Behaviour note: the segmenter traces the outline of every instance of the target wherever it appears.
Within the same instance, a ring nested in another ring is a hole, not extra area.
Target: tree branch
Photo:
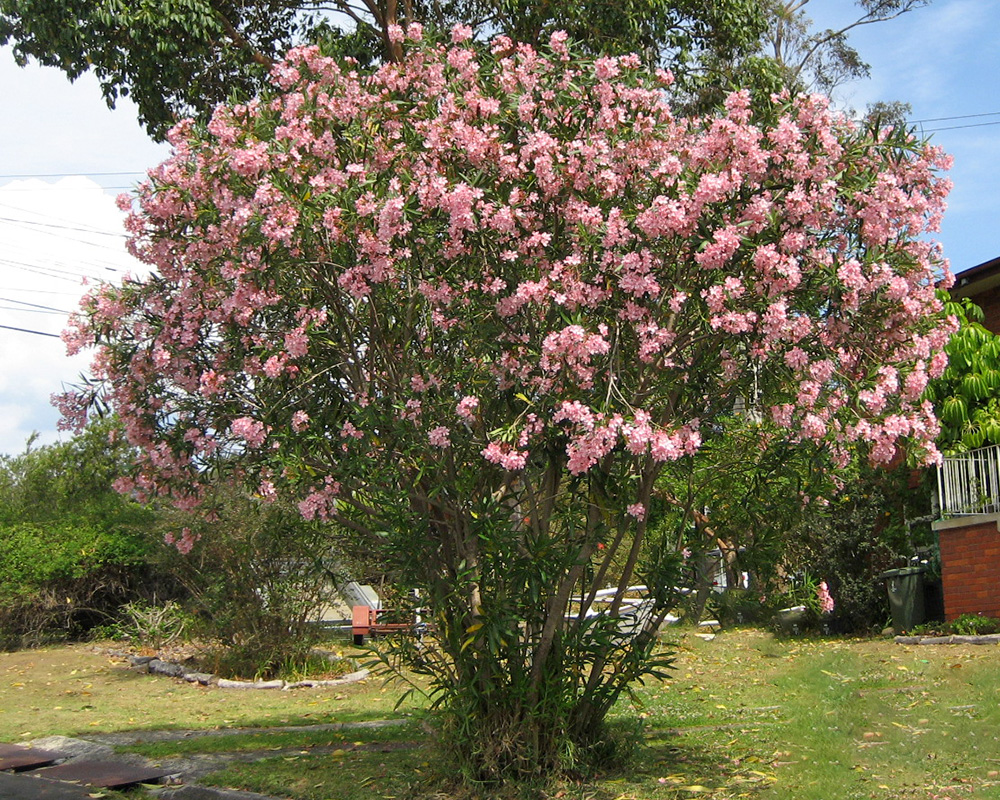
[[[216,11],[217,17],[224,30],[231,40],[242,49],[248,52],[254,62],[269,69],[274,66],[275,61],[257,49],[240,33],[229,19],[220,12]]]

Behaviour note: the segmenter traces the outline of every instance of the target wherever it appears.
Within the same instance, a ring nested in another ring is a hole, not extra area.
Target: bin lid
[[[889,570],[880,574],[880,579],[884,579],[907,576],[924,573],[928,569],[924,566],[917,566],[913,567],[907,567]]]

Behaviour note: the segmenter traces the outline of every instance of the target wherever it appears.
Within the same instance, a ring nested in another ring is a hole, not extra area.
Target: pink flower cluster
[[[817,587],[817,597],[821,613],[827,614],[833,612],[835,605],[834,601],[829,591],[828,584],[822,580]]]
[[[201,538],[201,534],[193,534],[189,528],[184,527],[180,536],[175,536],[172,532],[167,532],[164,536],[164,542],[169,546],[175,547],[181,554],[186,555],[190,553],[197,541]]]

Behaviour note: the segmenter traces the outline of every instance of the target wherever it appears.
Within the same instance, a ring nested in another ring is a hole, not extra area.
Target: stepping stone
[[[65,756],[59,753],[43,749],[39,749],[4,743],[0,743],[0,770],[19,770],[36,768],[46,766]]]
[[[31,774],[49,779],[74,782],[102,788],[119,788],[135,784],[155,782],[173,773],[171,770],[122,762],[79,760],[35,771]]]
[[[5,800],[91,800],[92,790],[78,785],[49,780],[41,777],[37,777],[20,774],[0,773],[0,796]]]

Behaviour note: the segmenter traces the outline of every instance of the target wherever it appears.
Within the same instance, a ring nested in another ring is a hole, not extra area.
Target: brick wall
[[[939,531],[945,616],[948,621],[968,613],[1000,618],[1000,533],[997,521],[979,522],[967,526],[943,529]]]
[[[995,287],[972,297],[973,301],[983,309],[984,313],[983,325],[992,332],[1000,334],[1000,287]]]

